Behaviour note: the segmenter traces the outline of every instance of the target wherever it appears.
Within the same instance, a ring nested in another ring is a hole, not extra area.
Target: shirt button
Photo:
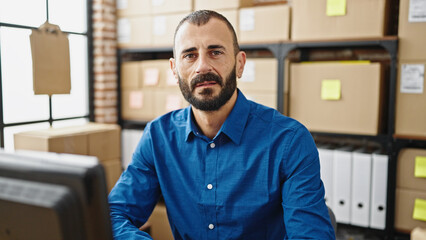
[[[208,184],[207,187],[207,189],[211,190],[213,187],[213,185],[212,184]]]
[[[215,226],[213,224],[209,224],[209,226],[208,226],[210,230],[213,230]]]
[[[213,148],[215,148],[215,143],[210,143],[210,147]]]

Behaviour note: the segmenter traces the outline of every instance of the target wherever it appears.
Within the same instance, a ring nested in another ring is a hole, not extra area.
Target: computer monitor
[[[0,151],[0,217],[0,239],[75,239],[96,240],[101,239],[112,240],[112,234],[107,197],[107,190],[104,170],[95,157],[77,155],[26,151],[10,153]]]

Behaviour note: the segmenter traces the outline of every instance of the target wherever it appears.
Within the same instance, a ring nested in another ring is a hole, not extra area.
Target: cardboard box
[[[149,88],[171,87],[169,86],[177,87],[177,80],[174,78],[172,70],[171,71],[169,60],[159,59],[161,60],[148,60],[140,61],[140,72],[141,76],[139,85],[144,89]]]
[[[189,14],[189,11],[184,13],[173,14],[161,15],[156,15],[152,17],[151,22],[152,26],[151,27],[151,31],[150,35],[152,36],[152,46],[159,47],[169,47],[173,46],[174,34],[176,28],[179,23],[185,16]],[[180,1],[172,1],[177,3]]]
[[[247,58],[242,77],[238,81],[238,88],[245,92],[247,90],[252,91],[257,91],[261,92],[266,91],[277,93],[277,89],[278,62],[275,58],[252,58],[248,60]]]
[[[398,56],[400,61],[413,60],[422,61],[426,61],[426,48],[424,47],[426,40],[426,13],[424,13],[420,16],[416,15],[416,11],[409,11],[409,0],[400,0],[399,16],[398,35],[398,45],[399,52]],[[417,10],[415,7],[413,10]]]
[[[156,89],[149,89],[145,90],[141,89],[136,89],[134,90],[122,90],[122,98],[121,115],[124,120],[147,121],[153,120],[156,116],[155,106],[154,101],[155,103],[155,95]]]
[[[114,124],[109,124],[89,123],[85,125],[57,128],[51,128],[43,130],[30,131],[26,132],[21,132],[14,135],[15,149],[21,149],[42,151],[64,153],[78,154],[85,155],[96,156],[100,162],[111,159],[119,159],[121,155],[120,149],[121,143],[120,134],[121,130],[119,126]]]
[[[120,17],[138,16],[149,15],[151,11],[151,6],[150,4],[151,0],[117,0],[116,2],[117,12],[117,16]]]
[[[342,39],[353,38],[357,39],[362,38],[375,38],[384,36],[386,34],[387,4],[386,0],[346,0],[346,6],[334,8],[332,4],[327,6],[327,0],[297,0],[292,2],[292,19],[291,36],[292,40],[309,40]]]
[[[239,39],[239,10],[237,9],[225,9],[223,10],[217,10],[217,12],[223,15],[231,24],[232,25],[237,36],[237,39]]]
[[[132,61],[130,62],[123,62],[121,65],[121,75],[120,79],[121,83],[121,88],[124,89],[135,89],[140,88],[142,87],[140,83],[141,76],[140,69],[140,61]]]
[[[251,0],[218,0],[214,1],[208,0],[194,0],[194,10],[200,10],[204,9],[213,10],[236,9],[237,9],[245,7],[249,7],[253,6],[253,1]]]
[[[272,108],[277,109],[277,93],[272,91],[262,92],[258,91],[248,90],[247,91],[243,91],[243,93],[247,99],[251,100],[255,102]]]
[[[151,33],[152,33],[152,18],[149,16],[141,16],[139,17],[133,17],[119,18],[117,22],[117,35],[118,47],[123,48],[132,48],[147,47],[151,46],[153,41]]]
[[[421,110],[426,108],[425,75],[426,61],[421,62],[402,62],[399,64],[397,81],[396,98],[395,132],[396,135],[413,137],[426,137],[426,112]]]
[[[179,13],[188,13],[193,11],[193,0],[178,0],[180,1],[172,0],[151,0],[151,14],[154,15],[162,14]]]
[[[272,6],[263,6],[248,8],[241,8],[239,14],[239,28],[240,42],[241,44],[254,43],[276,42],[289,40],[290,36],[290,7],[287,5],[276,5]]]
[[[426,192],[426,178],[422,177],[415,177],[415,169],[421,167],[420,165],[416,165],[416,159],[422,158],[426,158],[426,149],[405,148],[400,150],[398,157],[397,166],[397,187],[406,189],[417,190]]]
[[[172,111],[183,108],[187,107],[189,105],[188,103],[184,98],[178,86],[174,88],[164,89],[160,89],[156,91],[155,100],[155,114],[156,116],[160,116],[169,112]]]
[[[350,62],[298,63],[292,63],[290,69],[290,83],[289,116],[298,120],[307,127],[310,131],[352,134],[375,135],[381,132],[382,123],[381,119],[383,110],[382,106],[383,96],[383,76],[381,63],[363,63],[348,61]]]
[[[167,240],[174,239],[173,236],[169,223],[168,219],[167,212],[165,205],[161,203],[158,203],[154,209],[153,212],[148,220],[148,221],[151,225],[151,237],[156,240]]]
[[[413,218],[414,210],[419,208],[419,206],[416,206],[416,199],[426,201],[426,191],[421,191],[411,190],[400,188],[396,188],[395,209],[395,216],[394,227],[399,231],[408,233],[416,227],[421,227],[426,228],[426,221],[419,220]]]
[[[113,160],[112,160],[101,162],[105,172],[108,192],[110,192],[115,185],[122,173],[122,168],[121,163],[119,159],[115,159]]]

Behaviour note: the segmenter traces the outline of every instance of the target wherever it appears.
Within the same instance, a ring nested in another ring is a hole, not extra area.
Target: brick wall
[[[116,52],[117,48],[116,33],[116,14],[115,16],[116,5],[115,0],[93,0],[93,37],[94,41],[93,45],[94,57],[94,113],[96,122],[112,123],[116,123],[118,119],[117,112],[118,101],[117,100],[117,61]]]

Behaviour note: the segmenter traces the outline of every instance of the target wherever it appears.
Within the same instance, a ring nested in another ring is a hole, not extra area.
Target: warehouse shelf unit
[[[284,113],[284,96],[283,91],[285,84],[285,73],[284,64],[285,60],[291,51],[296,50],[300,50],[300,61],[306,60],[305,53],[312,49],[333,48],[337,49],[348,48],[380,48],[385,50],[389,55],[390,65],[388,79],[386,79],[388,86],[387,91],[387,105],[385,121],[387,126],[384,132],[374,136],[366,135],[342,134],[319,132],[312,132],[313,138],[330,138],[342,141],[349,139],[363,143],[372,142],[378,144],[389,157],[387,196],[387,204],[386,227],[384,230],[378,230],[367,228],[361,228],[388,239],[393,239],[397,234],[393,227],[394,218],[395,196],[396,163],[398,152],[403,146],[418,146],[426,149],[426,141],[411,139],[399,139],[394,136],[395,120],[396,88],[398,40],[397,36],[388,36],[383,38],[365,39],[337,40],[317,41],[293,41],[274,43],[248,44],[241,44],[241,49],[246,51],[265,50],[269,51],[278,60],[277,85],[277,110]],[[161,59],[167,59],[173,55],[171,46],[163,48],[145,48],[123,49],[118,50],[118,73],[120,77],[120,66],[123,61]],[[119,110],[118,108],[119,119],[119,123],[123,128],[132,129],[143,129],[147,122],[145,121],[132,121],[121,119],[121,100],[120,79],[119,79],[118,88]]]

